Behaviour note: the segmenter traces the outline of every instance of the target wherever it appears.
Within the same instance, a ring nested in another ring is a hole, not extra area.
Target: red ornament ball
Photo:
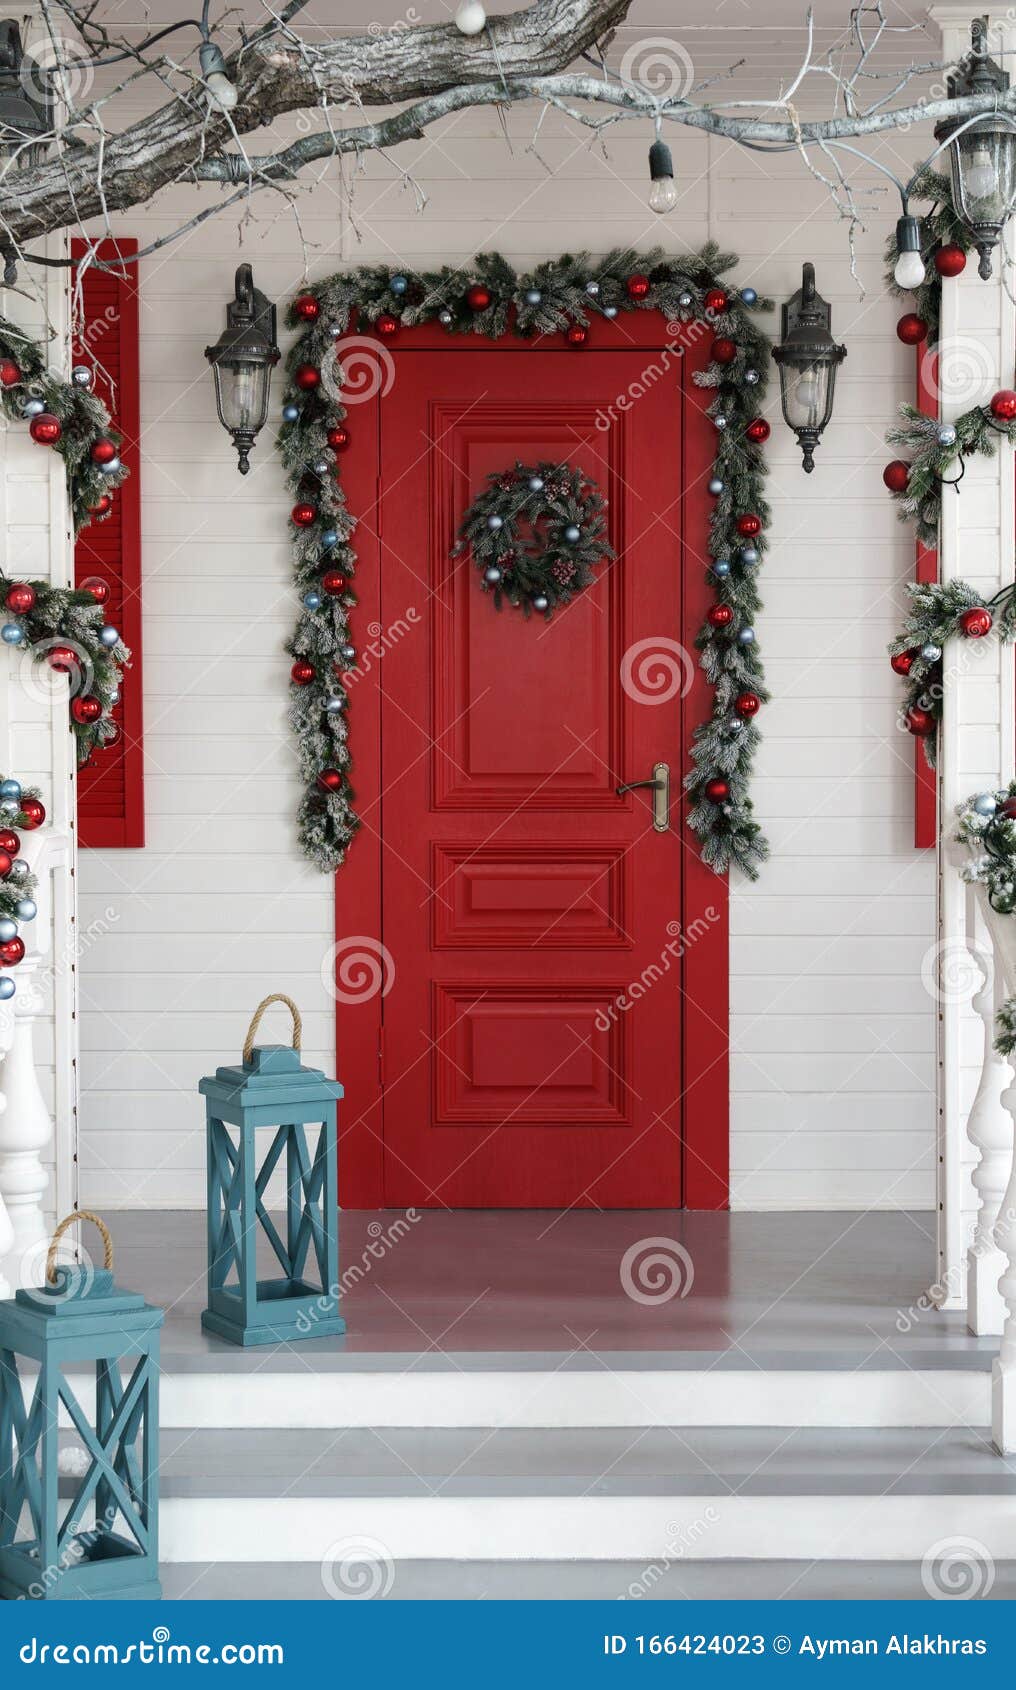
[[[1010,390],[1000,390],[993,397],[990,403],[991,412],[998,420],[1011,421],[1016,419],[1016,391]]]
[[[107,515],[112,508],[112,497],[108,494],[103,493],[99,498],[94,505],[87,507],[89,514],[101,519]]]
[[[1016,819],[1016,799],[1012,798],[1006,798],[999,806],[999,813],[1007,819]]]
[[[9,873],[12,866],[12,858],[10,854],[0,849],[0,878],[5,878]]]
[[[575,323],[568,326],[565,337],[569,345],[577,347],[585,345],[588,340],[589,334],[588,327],[582,324]]]
[[[739,534],[746,538],[755,538],[761,533],[762,527],[761,519],[755,513],[744,513],[737,518],[736,526]]]
[[[301,686],[309,685],[315,679],[316,673],[314,665],[305,660],[296,660],[291,667],[291,678],[294,684]]]
[[[61,439],[63,431],[61,423],[56,416],[48,412],[42,412],[32,418],[29,428],[29,432],[33,440],[41,444],[54,445]]]
[[[34,831],[46,821],[46,809],[39,799],[32,797],[26,797],[21,802],[20,809],[22,818],[19,824],[24,830]]]
[[[17,965],[25,956],[25,946],[23,941],[20,937],[17,936],[0,944],[0,959],[9,966]]]
[[[92,695],[86,695],[72,699],[70,709],[74,721],[80,725],[89,725],[99,720],[102,714],[103,708],[100,699]]]
[[[917,313],[906,313],[899,319],[896,329],[897,335],[900,341],[908,345],[917,345],[926,339],[928,332],[928,325]]]
[[[715,804],[721,804],[729,798],[729,784],[725,779],[715,778],[706,783],[705,794],[708,800]]]
[[[349,577],[337,568],[325,572],[321,578],[321,586],[326,593],[332,596],[338,596],[345,592],[349,585]]]
[[[96,604],[101,606],[106,604],[110,595],[110,588],[107,582],[96,575],[88,578],[81,583],[81,590],[89,593]]]
[[[492,302],[492,294],[489,288],[479,283],[471,285],[466,294],[466,303],[471,311],[478,312],[488,309]]]
[[[890,661],[891,668],[898,676],[905,677],[909,674],[916,656],[916,650],[910,649],[891,656]]]
[[[954,244],[948,244],[939,248],[934,256],[935,267],[939,275],[947,278],[957,276],[962,273],[966,266],[966,255],[962,248]]]
[[[729,303],[728,296],[725,291],[719,288],[708,290],[704,299],[704,307],[707,312],[714,314],[719,314],[727,310]]]
[[[340,790],[342,785],[342,776],[340,771],[330,766],[321,770],[316,777],[316,784],[324,792],[335,792]]]
[[[384,338],[391,338],[397,334],[400,327],[399,319],[390,313],[382,313],[377,318],[374,326],[378,334]]]
[[[71,674],[75,672],[79,663],[79,656],[73,647],[57,645],[50,648],[46,656],[46,660],[51,668],[58,673],[66,673]]]
[[[320,371],[314,366],[309,364],[305,364],[298,367],[294,375],[294,381],[297,387],[306,391],[312,391],[319,386],[321,379]]]
[[[330,448],[336,452],[344,451],[349,445],[351,436],[349,430],[343,425],[338,425],[328,430],[327,441]]]
[[[7,389],[19,383],[22,379],[22,373],[19,367],[13,360],[5,358],[0,361],[0,385]]]
[[[902,460],[894,460],[885,466],[883,473],[883,482],[890,491],[896,493],[902,493],[906,491],[909,483],[909,472],[910,466]]]
[[[726,337],[719,337],[713,341],[711,349],[711,357],[713,361],[723,365],[729,365],[734,361],[737,355],[737,346],[734,341]]]
[[[36,604],[37,596],[35,589],[27,583],[15,583],[8,590],[5,596],[5,604],[12,613],[19,615],[24,615],[31,611]]]
[[[930,737],[935,731],[935,718],[931,712],[920,706],[914,705],[906,713],[906,725],[910,733],[916,737]]]
[[[12,859],[17,855],[20,849],[20,838],[17,832],[10,828],[0,829],[0,852]]]
[[[752,421],[745,430],[746,436],[752,443],[761,444],[768,440],[771,434],[771,426],[765,418],[758,417]]]
[[[706,616],[708,623],[715,628],[724,628],[730,626],[734,619],[734,612],[730,604],[718,603],[709,607]]]
[[[630,298],[634,300],[641,300],[646,298],[650,289],[649,277],[641,273],[634,273],[627,279],[626,289]]]
[[[299,503],[292,508],[291,519],[294,525],[298,527],[310,527],[317,518],[317,509],[312,503]]]
[[[960,618],[960,626],[964,635],[969,638],[983,638],[991,631],[993,624],[993,619],[990,611],[982,607],[973,607],[963,612]]]
[[[101,437],[93,443],[90,453],[91,460],[98,465],[103,465],[112,462],[118,455],[118,448],[115,442],[107,437]],[[34,420],[40,421],[41,417]]]
[[[313,322],[317,320],[320,314],[320,304],[314,296],[308,294],[299,296],[295,301],[293,307],[294,315],[304,322]]]
[[[758,694],[752,691],[745,691],[738,695],[735,701],[735,710],[742,718],[753,718],[761,708],[761,700]]]

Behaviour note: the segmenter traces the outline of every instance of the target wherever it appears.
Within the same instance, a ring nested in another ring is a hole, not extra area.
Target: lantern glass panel
[[[1007,122],[992,119],[983,126],[975,125],[958,136],[949,147],[954,202],[962,218],[970,225],[985,224],[1002,225],[1012,213],[1016,202],[1016,131]]]
[[[783,362],[779,367],[782,403],[786,422],[795,431],[806,430],[820,432],[827,424],[832,408],[836,366],[821,360],[810,360],[802,363]]]
[[[257,434],[264,425],[268,412],[272,366],[264,361],[239,358],[220,358],[213,364],[217,406],[222,423],[230,431],[247,435]]]

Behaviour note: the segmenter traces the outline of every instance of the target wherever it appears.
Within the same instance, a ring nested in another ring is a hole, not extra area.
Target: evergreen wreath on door
[[[613,559],[615,554],[606,539],[605,500],[581,469],[545,462],[530,466],[517,462],[511,470],[490,475],[488,488],[471,504],[462,522],[456,554],[469,550],[485,590],[493,596],[496,609],[501,609],[505,599],[528,618],[534,611],[549,619],[555,609],[568,604],[580,591],[594,582],[596,565]]]

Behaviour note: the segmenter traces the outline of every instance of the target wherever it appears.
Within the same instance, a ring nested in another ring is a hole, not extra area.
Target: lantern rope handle
[[[254,1048],[254,1042],[264,1011],[274,1002],[284,1003],[292,1013],[293,1031],[292,1047],[297,1052],[301,1051],[302,1028],[302,1018],[294,1001],[287,994],[275,993],[264,998],[257,1008],[251,1021],[243,1049],[243,1060],[246,1065],[251,1061]]]
[[[46,1262],[46,1282],[51,1285],[57,1284],[56,1260],[59,1242],[66,1231],[80,1221],[90,1221],[96,1226],[102,1236],[104,1247],[104,1270],[112,1271],[114,1263],[114,1250],[112,1237],[106,1224],[99,1215],[90,1211],[79,1210],[70,1214],[58,1223],[51,1239]]]

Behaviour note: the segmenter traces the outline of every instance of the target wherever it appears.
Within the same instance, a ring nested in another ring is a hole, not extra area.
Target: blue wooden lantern
[[[212,1333],[244,1346],[342,1334],[346,1325],[337,1312],[337,1101],[344,1094],[341,1085],[300,1062],[301,1020],[295,1004],[283,994],[272,994],[259,1005],[248,1032],[241,1065],[223,1066],[199,1083],[206,1100],[208,1177],[208,1305],[201,1322]],[[265,1007],[277,1001],[287,1005],[293,1017],[293,1047],[253,1044]],[[284,1165],[286,1189],[285,1243],[266,1205],[266,1191],[274,1170]],[[281,1275],[259,1278],[258,1245],[281,1267]],[[259,1162],[257,1134],[270,1129],[272,1138]],[[306,1125],[319,1126],[314,1153],[309,1153]]]
[[[158,1352],[163,1313],[114,1283],[112,1242],[100,1218],[82,1210],[59,1224],[51,1244],[44,1287],[20,1290],[14,1299],[0,1303],[0,1597],[7,1599],[158,1599]],[[104,1268],[56,1265],[57,1244],[66,1228],[85,1218],[98,1225],[105,1242]],[[57,1460],[60,1413],[84,1448],[75,1474],[61,1477]],[[94,1405],[78,1398],[81,1373],[94,1380]]]

